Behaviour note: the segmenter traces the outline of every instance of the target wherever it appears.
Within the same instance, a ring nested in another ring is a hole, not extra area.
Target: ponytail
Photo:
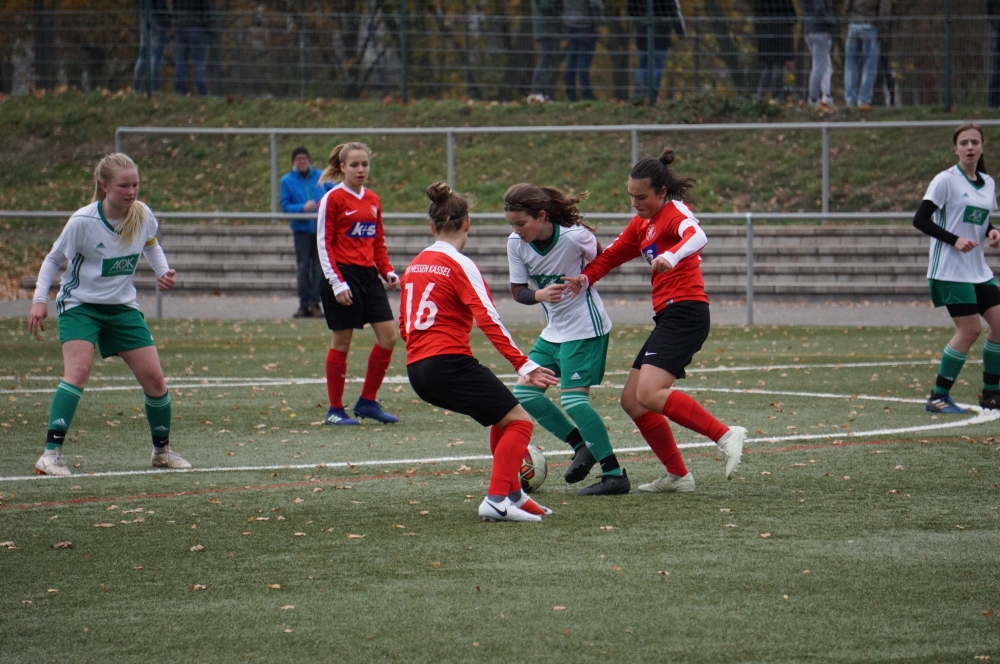
[[[92,202],[103,201],[107,193],[101,189],[101,183],[108,185],[112,183],[117,172],[121,170],[131,169],[138,173],[137,165],[131,158],[122,153],[108,153],[96,166],[94,172],[95,190]],[[119,237],[119,243],[126,246],[131,245],[136,236],[140,234],[145,220],[145,214],[144,205],[136,198],[129,207],[122,221],[115,230]]]
[[[319,180],[320,183],[333,182],[343,179],[342,164],[343,166],[343,158],[347,156],[352,152],[356,150],[364,151],[370,159],[372,153],[371,149],[365,144],[358,142],[349,142],[334,147],[328,159],[328,164],[322,173]]]
[[[450,234],[462,229],[465,220],[468,216],[469,202],[465,197],[453,191],[449,185],[444,182],[437,182],[427,187],[426,194],[431,201],[428,212],[436,233]]]
[[[659,159],[645,158],[636,163],[630,171],[629,178],[633,180],[649,179],[649,185],[655,192],[659,193],[661,189],[666,188],[667,200],[690,200],[692,191],[697,181],[692,178],[677,177],[668,166],[674,162],[674,152],[672,148],[665,146]]]
[[[957,139],[960,134],[968,130],[977,130],[980,136],[981,144],[985,142],[984,132],[981,126],[975,123],[968,122],[961,125],[954,131],[952,138],[953,146],[957,146]],[[985,174],[989,174],[985,163],[984,156],[984,152],[982,152],[977,163],[976,170]]]
[[[580,224],[592,232],[596,229],[585,223],[578,208],[578,203],[588,197],[588,191],[575,196],[569,195],[553,187],[539,186],[528,183],[520,183],[510,187],[503,197],[505,209],[519,210],[524,212],[533,218],[537,219],[540,211],[544,210],[548,220],[555,224],[566,227]]]

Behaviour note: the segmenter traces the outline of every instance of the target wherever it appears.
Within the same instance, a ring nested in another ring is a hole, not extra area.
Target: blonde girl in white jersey
[[[931,237],[928,278],[931,295],[935,307],[945,306],[955,325],[956,332],[944,349],[935,386],[926,404],[926,411],[938,413],[965,413],[964,409],[955,404],[949,393],[966,359],[967,354],[981,333],[980,315],[988,323],[989,329],[983,351],[983,387],[979,402],[981,408],[1000,409],[1000,293],[992,271],[986,262],[983,245],[1000,249],[1000,233],[989,221],[990,213],[997,209],[995,183],[988,174],[983,155],[984,133],[979,125],[968,123],[958,127],[952,136],[953,150],[959,160],[956,165],[938,174],[932,181],[914,218],[913,225]]]
[[[118,354],[134,374],[145,392],[145,411],[153,442],[152,466],[163,468],[191,468],[191,464],[169,448],[171,413],[170,400],[153,338],[138,307],[132,278],[141,252],[158,276],[158,289],[167,290],[174,285],[174,273],[156,240],[158,224],[149,208],[138,200],[139,180],[137,165],[125,154],[113,153],[104,157],[94,170],[95,190],[93,202],[72,215],[41,267],[27,324],[32,334],[44,329],[44,319],[48,316],[47,295],[57,271],[66,263],[56,304],[64,363],[63,379],[56,390],[50,409],[45,451],[34,467],[37,474],[64,476],[72,474],[61,456],[62,445],[89,377],[96,346],[104,358]]]
[[[602,383],[611,321],[596,290],[588,290],[583,297],[572,299],[565,294],[562,276],[575,276],[601,251],[593,230],[584,225],[577,206],[584,196],[570,196],[555,188],[523,183],[510,187],[504,196],[504,214],[512,228],[507,247],[512,294],[517,301],[528,305],[541,304],[547,324],[529,354],[531,360],[553,371],[560,378],[562,411],[545,394],[545,388],[533,386],[520,379],[513,392],[524,408],[548,431],[574,448],[574,456],[564,478],[570,484],[582,481],[597,463],[603,472],[600,481],[579,491],[579,495],[608,495],[629,493],[631,483],[615,456],[603,421],[590,402],[590,387]]]

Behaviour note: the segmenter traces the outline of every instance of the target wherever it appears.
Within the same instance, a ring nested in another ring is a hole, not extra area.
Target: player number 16
[[[415,314],[415,321],[411,314],[413,311],[413,285],[409,283],[405,284],[406,298],[406,330],[408,334],[412,329],[423,330],[429,329],[434,323],[436,315],[438,311],[436,304],[428,299],[431,292],[435,286],[435,282],[429,282],[425,288],[418,304]]]

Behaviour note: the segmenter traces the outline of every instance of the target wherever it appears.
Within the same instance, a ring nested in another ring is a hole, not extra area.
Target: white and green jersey
[[[558,280],[560,276],[576,276],[580,274],[584,266],[597,256],[597,240],[592,232],[579,224],[566,228],[553,223],[554,235],[551,242],[545,250],[539,250],[533,243],[525,242],[515,232],[509,236],[507,246],[511,283],[527,283],[531,289],[542,289]],[[602,336],[610,331],[612,324],[596,289],[592,287],[571,300],[568,295],[558,303],[540,303],[545,315],[546,325],[540,336],[548,342],[560,343]]]
[[[932,238],[930,246],[930,256],[927,278],[937,280],[968,283],[982,283],[994,278],[992,272],[986,262],[983,249],[990,213],[997,209],[995,182],[988,174],[980,173],[985,183],[979,186],[974,182],[970,181],[960,167],[956,165],[938,174],[931,182],[924,197],[939,208],[935,215],[935,222],[945,230],[959,237],[972,239],[980,244],[975,249],[963,253],[945,242]]]
[[[61,287],[56,300],[59,315],[80,304],[120,304],[138,308],[132,276],[144,247],[155,244],[158,224],[150,209],[144,205],[144,226],[129,245],[122,245],[119,236],[103,214],[102,205],[99,201],[83,207],[71,216],[53,247],[53,251],[61,252],[69,261],[61,279]]]

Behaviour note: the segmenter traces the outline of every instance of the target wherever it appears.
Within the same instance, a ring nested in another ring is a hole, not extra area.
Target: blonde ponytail
[[[122,153],[108,153],[97,165],[94,172],[95,190],[92,202],[103,201],[107,194],[100,188],[101,183],[108,185],[112,182],[117,172],[124,169],[138,170],[137,166],[131,158]],[[141,233],[145,219],[144,205],[137,199],[131,204],[123,220],[115,230],[119,237],[119,243],[126,246],[131,245],[136,236]]]
[[[372,153],[371,149],[365,144],[358,142],[349,142],[344,144],[340,144],[334,147],[328,159],[328,164],[321,175],[319,183],[331,182],[335,182],[343,179],[342,166],[344,162],[343,160],[349,153],[357,150],[364,151],[370,159]]]

